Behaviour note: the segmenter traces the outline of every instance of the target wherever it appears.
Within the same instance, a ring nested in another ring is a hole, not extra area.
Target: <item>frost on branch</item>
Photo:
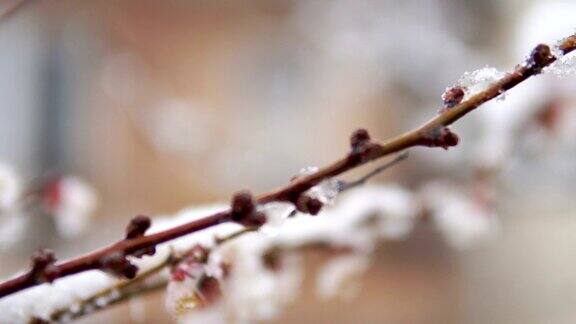
[[[466,100],[479,92],[483,91],[498,80],[504,76],[504,73],[492,67],[484,67],[484,68],[470,72],[465,72],[460,78],[457,82],[457,87],[458,87],[464,90],[465,94],[461,100]]]
[[[369,263],[369,255],[382,240],[395,240],[407,238],[418,219],[419,207],[417,198],[409,191],[397,186],[362,186],[343,193],[337,204],[324,209],[315,217],[300,213],[286,219],[274,237],[260,232],[250,232],[218,245],[219,238],[225,237],[238,231],[244,226],[232,222],[220,224],[157,246],[157,254],[139,259],[120,255],[105,264],[123,273],[124,260],[139,268],[141,273],[163,262],[172,255],[187,255],[183,262],[178,263],[169,274],[161,274],[169,283],[166,303],[169,309],[185,323],[204,323],[208,320],[251,322],[270,320],[279,314],[283,308],[297,298],[304,273],[297,251],[307,247],[320,246],[345,252],[321,269],[316,285],[319,296],[351,296],[356,286],[350,281],[366,270]],[[57,280],[51,285],[45,284],[23,291],[0,300],[0,314],[12,322],[24,322],[32,316],[48,320],[53,312],[60,309],[67,309],[71,312],[89,309],[91,304],[80,307],[74,306],[103,289],[112,287],[120,281],[114,277],[95,270]],[[224,210],[226,205],[185,210],[174,217],[156,219],[149,230],[150,234],[202,217],[207,214]],[[111,303],[121,295],[117,292],[106,296],[101,304]],[[265,209],[267,214],[276,211],[286,217],[287,208]],[[446,218],[448,222],[458,222],[453,218]]]
[[[561,77],[576,76],[576,54],[572,53],[565,55],[558,45],[557,45],[552,48],[552,54],[558,59],[556,61],[546,68],[544,69],[544,73],[552,74],[556,76]]]
[[[96,305],[89,304],[80,308],[79,303],[88,299],[104,289],[115,286],[119,281],[115,276],[99,271],[89,271],[57,280],[50,284],[43,284],[0,299],[0,311],[2,321],[9,323],[26,323],[33,317],[45,320],[50,320],[53,313],[58,310],[69,309],[72,313],[97,309]],[[213,246],[216,235],[228,235],[242,227],[238,224],[230,223],[225,223],[214,227],[159,245],[155,255],[138,259],[128,257],[130,262],[139,268],[142,272],[148,270],[162,262],[173,253],[182,254],[196,244],[201,244],[207,246]],[[149,231],[151,233],[193,220],[201,218],[207,214],[224,210],[227,206],[209,206],[185,210],[173,216],[157,218]],[[119,297],[116,292],[106,297],[105,302],[112,302]]]
[[[454,86],[456,87],[451,87],[446,89],[442,95],[443,104],[445,108],[451,108],[460,103],[463,99],[465,95],[465,90],[463,87],[459,86]]]

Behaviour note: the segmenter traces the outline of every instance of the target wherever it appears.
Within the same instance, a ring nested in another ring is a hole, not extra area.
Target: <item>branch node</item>
[[[151,219],[147,216],[141,215],[137,215],[131,219],[125,230],[126,234],[125,239],[133,239],[144,235],[146,231],[150,228],[151,224]]]
[[[240,224],[247,227],[260,227],[266,222],[266,218],[265,214],[256,210],[256,206],[255,201],[252,195],[249,191],[241,191],[234,194],[232,199],[231,206],[231,220]]]

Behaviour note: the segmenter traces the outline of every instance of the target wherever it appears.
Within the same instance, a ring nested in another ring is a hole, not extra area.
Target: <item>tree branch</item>
[[[383,142],[373,141],[365,130],[358,130],[351,136],[351,151],[344,157],[320,169],[315,173],[297,178],[285,186],[264,194],[255,199],[245,193],[236,194],[233,202],[235,208],[223,211],[153,234],[126,238],[115,243],[84,255],[59,263],[51,264],[49,278],[53,280],[89,270],[108,270],[125,277],[136,276],[135,268],[126,260],[126,256],[140,256],[147,253],[151,253],[156,245],[226,222],[236,221],[242,224],[261,224],[260,214],[253,208],[255,204],[263,204],[275,201],[291,202],[295,204],[306,191],[323,181],[370,162],[411,147],[420,146],[447,148],[458,144],[458,137],[447,127],[484,103],[498,96],[534,75],[538,74],[557,59],[551,52],[549,46],[541,44],[535,47],[525,62],[517,66],[498,81],[464,101],[441,110],[439,114],[427,122],[413,130]],[[0,283],[0,298],[42,283],[47,274],[30,271]],[[561,41],[559,49],[564,55],[576,49],[576,34]]]

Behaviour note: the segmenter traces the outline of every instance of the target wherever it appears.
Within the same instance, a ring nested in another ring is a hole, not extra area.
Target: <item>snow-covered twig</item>
[[[383,142],[372,140],[365,129],[357,130],[351,137],[351,151],[343,158],[310,174],[299,177],[283,187],[264,194],[255,199],[246,192],[236,194],[229,209],[163,231],[148,235],[143,234],[133,238],[126,238],[106,247],[61,263],[51,264],[51,280],[90,270],[110,270],[119,276],[135,277],[137,268],[127,260],[127,256],[139,256],[152,253],[156,245],[220,224],[233,221],[245,225],[261,225],[266,221],[261,212],[255,206],[273,202],[287,202],[301,207],[304,200],[307,209],[317,211],[318,203],[317,199],[302,199],[308,190],[324,181],[367,163],[414,146],[441,147],[446,149],[458,144],[458,137],[447,127],[484,103],[497,97],[532,76],[537,74],[558,59],[552,53],[549,46],[541,44],[533,49],[526,61],[479,92],[472,94],[465,100],[456,104],[450,103],[448,109],[444,109],[435,117],[413,130]],[[27,272],[0,284],[0,297],[43,283],[36,278],[46,278]],[[561,40],[558,50],[563,56],[576,48],[576,34]]]

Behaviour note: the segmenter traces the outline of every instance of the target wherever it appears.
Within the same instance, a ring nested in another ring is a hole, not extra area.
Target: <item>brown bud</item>
[[[142,215],[138,215],[131,219],[125,230],[126,234],[126,239],[131,239],[142,236],[144,235],[151,225],[151,219],[147,216]]]
[[[295,205],[299,212],[307,213],[313,215],[317,215],[321,210],[323,206],[323,204],[319,199],[308,196],[303,194],[304,195],[300,195],[296,201]]]
[[[253,197],[249,191],[242,191],[235,193],[232,199],[231,208],[233,214],[245,214],[253,212],[255,208],[255,203]]]
[[[266,222],[266,218],[265,214],[256,210],[255,202],[250,192],[246,191],[242,191],[235,194],[232,199],[231,206],[231,220],[241,224],[247,227],[260,227]]]
[[[442,97],[443,103],[445,108],[451,108],[455,106],[461,102],[465,95],[465,90],[461,87],[450,87],[445,90],[441,97]]]
[[[559,48],[562,52],[562,54],[566,54],[569,49],[574,48],[576,47],[576,35],[572,35],[562,40],[562,41],[559,46]]]
[[[447,149],[458,144],[459,140],[458,136],[454,133],[447,127],[440,127],[442,128],[437,128],[425,134],[418,144],[430,147],[441,147]]]
[[[58,270],[55,266],[56,259],[53,251],[49,249],[39,249],[33,253],[31,260],[32,260],[30,274],[34,279],[35,281],[40,283],[47,282],[51,282],[58,277]]]
[[[353,149],[354,148],[360,145],[362,145],[370,141],[370,136],[367,130],[365,129],[356,129],[352,134],[350,138],[350,142]]]
[[[357,163],[363,160],[371,148],[371,143],[370,136],[367,130],[363,129],[358,129],[354,131],[350,138],[351,152],[348,156],[352,163]]]
[[[100,262],[100,266],[101,270],[103,270],[121,278],[133,279],[137,275],[138,267],[130,262],[126,257],[124,253],[120,252],[116,252],[105,256],[101,258]]]
[[[532,51],[528,59],[527,64],[528,68],[533,69],[535,73],[539,73],[543,68],[554,60],[554,56],[552,54],[549,46],[544,44],[538,44]]]

